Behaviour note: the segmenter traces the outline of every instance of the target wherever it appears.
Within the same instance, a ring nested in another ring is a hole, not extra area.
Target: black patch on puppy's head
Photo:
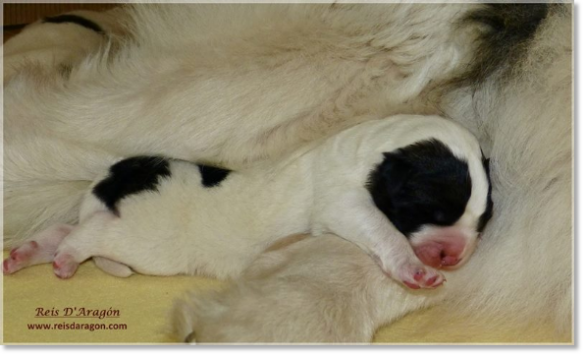
[[[401,233],[408,237],[428,224],[443,226],[449,226],[456,222],[463,214],[471,194],[472,184],[467,163],[454,156],[450,149],[440,141],[434,139],[416,143],[389,153],[384,153],[385,160],[371,172],[366,186],[370,193],[377,208],[381,210]]]

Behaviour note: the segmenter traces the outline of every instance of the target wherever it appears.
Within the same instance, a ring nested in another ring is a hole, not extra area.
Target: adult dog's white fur
[[[284,152],[357,123],[398,113],[445,113],[476,133],[492,161],[495,214],[474,257],[466,267],[448,275],[449,284],[431,293],[412,293],[385,279],[374,263],[356,247],[335,236],[308,239],[263,255],[234,286],[218,294],[195,295],[177,307],[175,328],[178,339],[189,337],[202,341],[259,341],[368,342],[376,328],[414,310],[436,304],[442,309],[441,323],[463,316],[469,321],[484,317],[496,326],[555,323],[561,341],[570,338],[572,321],[571,120],[571,5],[555,5],[530,41],[518,44],[526,50],[497,62],[498,68],[488,77],[454,91],[447,84],[479,60],[477,53],[487,26],[460,20],[483,4],[435,5],[212,5],[148,7],[139,6],[123,15],[128,36],[107,41],[92,54],[74,63],[67,79],[59,75],[53,61],[34,61],[14,72],[5,86],[5,235],[9,244],[57,221],[75,222],[77,208],[86,189],[115,156],[155,153],[181,158],[207,160],[236,167],[264,158],[275,158]]]

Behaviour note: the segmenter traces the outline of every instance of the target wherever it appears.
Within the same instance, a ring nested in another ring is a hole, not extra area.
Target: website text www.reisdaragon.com
[[[123,323],[89,323],[67,322],[59,322],[55,323],[31,323],[26,325],[29,330],[87,330],[91,331],[102,330],[127,330],[127,325]]]

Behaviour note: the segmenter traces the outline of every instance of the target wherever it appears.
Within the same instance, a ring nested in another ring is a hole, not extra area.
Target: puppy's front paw
[[[384,272],[390,270],[390,272],[385,272],[391,276],[390,277],[412,289],[433,289],[443,284],[446,280],[442,274],[434,268],[426,266],[415,258],[411,259],[407,259],[398,263],[394,262],[390,268],[383,268]]]
[[[403,271],[399,272],[400,278],[403,283],[410,288],[414,289],[427,288],[433,289],[443,284],[445,280],[444,276],[441,273],[434,269],[423,265],[424,264],[415,265],[411,265],[405,266]]]

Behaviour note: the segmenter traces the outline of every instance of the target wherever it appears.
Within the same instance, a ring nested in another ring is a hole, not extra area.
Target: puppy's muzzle
[[[456,229],[439,229],[436,233],[429,234],[417,239],[412,243],[415,254],[424,264],[435,268],[452,269],[460,267],[469,257],[475,248],[475,244],[477,236],[470,237]]]

